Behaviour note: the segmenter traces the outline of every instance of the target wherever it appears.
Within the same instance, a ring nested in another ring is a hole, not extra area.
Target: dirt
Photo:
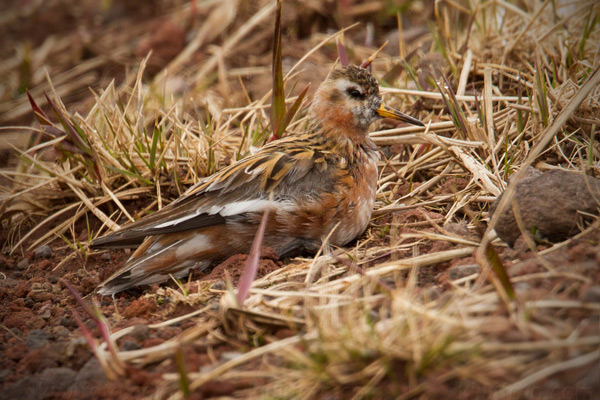
[[[163,373],[172,372],[158,366],[146,369],[127,366],[127,379],[116,381],[108,381],[82,336],[72,312],[76,310],[97,338],[100,334],[90,318],[61,282],[61,278],[68,282],[90,301],[97,285],[128,257],[124,251],[113,251],[109,261],[100,254],[90,256],[86,261],[75,259],[64,264],[58,269],[53,268],[71,252],[60,249],[57,244],[51,246],[54,254],[49,258],[35,258],[33,252],[20,256],[0,256],[0,266],[4,275],[0,281],[0,323],[3,328],[0,332],[0,399],[29,398],[55,398],[81,399],[106,398],[141,398],[155,391]],[[157,330],[148,330],[147,325],[190,313],[198,308],[183,302],[175,304],[160,303],[159,296],[148,296],[162,289],[157,287],[138,289],[118,294],[114,299],[98,296],[100,309],[115,331],[134,325],[135,330],[118,341],[120,349],[133,350],[155,346],[177,335],[189,327],[186,323]],[[234,255],[205,274],[197,273],[192,276],[194,283],[189,286],[190,291],[197,289],[197,282],[223,284],[227,276],[235,286],[243,270],[248,255]],[[186,350],[186,362],[188,371],[197,371],[215,361],[206,355],[206,349],[189,346]],[[267,248],[259,266],[258,276],[263,276],[280,267],[282,262]],[[225,395],[238,388],[234,385],[213,383],[202,390],[207,395]],[[240,351],[235,345],[212,348],[214,357],[228,351]],[[66,379],[70,384],[54,385],[58,376],[63,383]],[[179,289],[175,282],[165,285],[175,290]],[[22,261],[30,258],[26,266]]]
[[[0,306],[0,399],[30,398],[61,399],[81,399],[114,398],[139,399],[151,394],[164,385],[163,374],[177,372],[174,362],[151,364],[142,367],[127,365],[125,378],[114,381],[108,380],[84,339],[72,313],[76,310],[94,336],[100,339],[100,331],[61,282],[66,280],[90,302],[95,299],[113,331],[134,327],[133,331],[118,340],[117,345],[122,350],[135,350],[157,346],[194,326],[194,322],[187,321],[158,329],[151,329],[147,326],[196,311],[203,304],[193,304],[165,295],[165,290],[184,292],[174,281],[160,286],[136,288],[116,295],[114,299],[94,295],[95,288],[128,258],[128,251],[122,250],[88,255],[86,259],[73,257],[64,262],[73,252],[58,241],[51,243],[49,251],[30,251],[21,255],[1,255]],[[540,299],[551,290],[559,294],[557,299],[581,300],[599,303],[600,261],[600,233],[596,231],[571,243],[544,260],[534,255],[522,238],[512,247],[497,247],[498,252],[512,277],[546,271],[545,262],[560,271],[578,273],[590,279],[580,290],[562,286],[559,279],[538,280],[535,285],[519,284],[514,286],[522,301]],[[402,233],[436,233],[435,221],[442,221],[443,214],[418,206],[410,211],[396,213],[374,220],[366,235],[374,237],[373,245],[389,244],[399,238]],[[465,257],[418,270],[417,284],[424,299],[437,299],[453,281],[478,271],[474,257]],[[247,255],[237,254],[204,273],[194,272],[186,289],[191,293],[198,292],[204,284],[215,290],[225,290],[228,279],[235,286],[243,270]],[[245,344],[231,341],[217,344],[208,350],[205,344],[185,346],[185,364],[188,371],[200,371],[221,362],[225,354],[247,351]],[[362,267],[388,260],[452,249],[460,246],[443,241],[428,241],[420,243],[415,239],[408,250],[377,256]],[[226,382],[215,380],[204,386],[191,398],[206,398],[224,396],[258,383],[241,380]],[[263,276],[281,267],[283,263],[272,250],[264,248],[258,274]],[[456,235],[473,239],[474,232],[467,229],[466,224],[454,223],[441,228]],[[572,372],[557,377],[567,383],[585,378]],[[275,329],[270,333],[279,339],[294,334],[288,329]],[[474,395],[464,398],[477,398],[478,385],[469,388]],[[537,244],[536,252],[547,248],[548,244]],[[593,334],[595,326],[587,326],[587,335]],[[401,276],[406,280],[410,277],[406,270]],[[514,342],[520,338],[512,337],[505,340]],[[589,393],[577,393],[584,399]]]

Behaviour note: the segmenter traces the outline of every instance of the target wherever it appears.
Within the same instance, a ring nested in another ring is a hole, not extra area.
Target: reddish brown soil
[[[173,304],[157,301],[161,296],[146,296],[159,292],[159,286],[137,289],[118,294],[115,299],[93,296],[96,286],[127,258],[124,251],[112,251],[110,258],[99,254],[89,256],[87,260],[73,259],[56,268],[57,264],[69,253],[65,250],[57,250],[50,258],[35,258],[33,252],[20,256],[0,256],[0,264],[3,274],[0,284],[0,327],[0,359],[1,399],[18,398],[71,399],[120,398],[138,399],[153,393],[161,382],[161,374],[173,371],[173,363],[150,365],[143,368],[127,365],[126,377],[115,381],[108,381],[84,340],[73,316],[73,310],[77,310],[94,335],[99,338],[99,331],[59,280],[64,279],[90,300],[95,297],[114,331],[135,325],[134,331],[118,340],[119,349],[130,350],[155,346],[175,336],[194,324],[190,321],[159,329],[148,329],[146,325],[189,313],[199,308],[184,302]],[[577,291],[567,288],[556,298],[582,300],[587,290],[600,280],[600,257],[599,234],[595,233],[584,239],[575,241],[553,257],[551,263],[556,268],[579,273],[592,279]],[[449,271],[456,266],[474,263],[469,257],[419,270],[418,281],[424,296],[436,298],[449,284]],[[224,279],[231,279],[235,286],[243,269],[247,255],[234,255],[208,273],[195,273],[189,290],[193,293],[202,281],[215,282],[218,288],[224,288]],[[188,345],[184,348],[187,371],[198,371],[215,363],[223,353],[241,351],[234,341],[225,345],[216,345],[208,354],[205,346]],[[540,261],[519,241],[513,249],[505,248],[501,253],[512,276],[545,271]],[[197,398],[228,395],[239,389],[254,385],[243,380],[234,382],[211,382],[196,394]],[[557,279],[542,281],[520,293],[522,301],[539,299],[551,291],[561,290]],[[395,217],[387,217],[389,221],[380,220],[378,226],[391,222],[402,224],[421,221],[425,211],[432,220],[440,215],[419,208]],[[260,277],[283,265],[272,252],[265,248],[259,271]],[[438,242],[433,245],[422,246],[417,249],[421,254],[453,248],[450,244]],[[574,379],[581,379],[583,372],[572,371],[553,378],[569,382]],[[293,334],[286,329],[272,332],[275,337],[282,338]],[[577,393],[582,398],[589,398],[591,392],[583,388]],[[464,398],[477,398],[478,385],[472,385],[472,395]],[[433,229],[427,228],[398,228],[404,232]],[[64,386],[51,384],[56,380],[70,380]],[[178,290],[177,286],[172,282],[162,286]],[[390,236],[381,234],[381,242],[390,241]],[[389,255],[374,262],[391,259]],[[23,260],[27,258],[31,260],[26,267]],[[520,340],[513,337],[505,340]]]
[[[175,336],[191,326],[188,322],[156,330],[149,330],[146,325],[191,312],[198,308],[185,303],[159,304],[156,298],[143,297],[145,292],[154,293],[159,287],[134,290],[118,294],[115,299],[93,295],[96,286],[127,258],[124,251],[113,251],[109,260],[99,255],[92,255],[86,261],[74,259],[55,269],[56,265],[68,254],[67,250],[58,250],[49,258],[35,258],[33,252],[20,256],[0,256],[0,268],[4,272],[0,284],[0,325],[0,375],[1,383],[0,398],[57,398],[80,399],[105,398],[141,398],[152,393],[160,381],[161,374],[170,370],[157,366],[141,369],[131,366],[127,366],[127,378],[117,381],[108,381],[84,340],[73,316],[73,310],[77,311],[96,337],[101,337],[91,319],[75,301],[60,279],[67,281],[89,301],[94,297],[99,299],[100,308],[114,331],[130,326],[138,326],[133,332],[118,341],[119,348],[129,350],[155,346]],[[227,274],[235,286],[243,270],[247,255],[234,255],[208,273],[196,274],[191,278],[211,282],[225,281]],[[206,353],[206,348],[185,348],[187,371],[198,371],[203,366],[213,365],[214,361]],[[225,384],[213,382],[201,391],[202,396],[226,395],[239,388],[239,384]],[[262,276],[280,267],[281,263],[274,254],[266,249],[257,274]],[[60,378],[65,369],[69,370],[72,381],[65,387],[59,386],[55,392],[49,382]],[[212,355],[218,358],[222,352],[239,350],[235,345],[222,345],[212,349]],[[32,379],[46,386],[32,389]],[[191,293],[199,287],[195,282],[189,286]],[[31,260],[26,267],[23,262],[26,257]],[[178,290],[173,282],[166,285]]]

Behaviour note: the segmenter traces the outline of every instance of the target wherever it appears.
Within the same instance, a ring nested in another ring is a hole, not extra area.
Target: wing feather
[[[269,192],[274,191],[274,201],[283,204],[298,196],[301,189],[294,184],[308,174],[323,171],[326,167],[325,159],[322,151],[313,151],[314,144],[307,140],[303,141],[295,137],[280,140],[267,145],[256,153],[245,158],[204,179],[184,193],[180,198],[153,214],[128,225],[117,231],[92,241],[91,246],[96,248],[105,247],[119,248],[137,246],[148,236],[159,235],[180,232],[225,223],[228,217],[249,212],[263,212],[268,202]]]

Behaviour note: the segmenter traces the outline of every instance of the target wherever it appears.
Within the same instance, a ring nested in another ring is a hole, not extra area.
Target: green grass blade
[[[273,50],[272,72],[273,78],[272,103],[270,116],[274,139],[279,139],[283,134],[284,130],[283,126],[286,118],[286,110],[284,88],[282,68],[282,56],[281,33],[281,0],[278,0],[273,43],[274,43]]]

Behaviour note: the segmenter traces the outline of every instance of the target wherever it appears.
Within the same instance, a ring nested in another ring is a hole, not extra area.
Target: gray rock
[[[77,374],[76,372],[69,368],[63,367],[58,367],[56,368],[50,368],[46,369],[39,375],[38,380],[41,387],[44,392],[62,392],[69,388],[69,387],[73,382]]]
[[[17,286],[19,283],[19,281],[18,280],[8,277],[5,279],[0,279],[0,287],[8,288],[12,288]]]
[[[111,260],[111,253],[107,251],[107,252],[102,253],[101,255],[101,259],[107,261]]]
[[[38,311],[38,315],[43,319],[46,320],[50,319],[52,315],[51,310],[51,306],[47,305],[45,305]]]
[[[29,258],[27,258],[25,257],[17,263],[17,268],[22,269],[27,269],[29,266],[29,262],[30,262]]]
[[[26,338],[26,344],[29,349],[36,349],[41,347],[49,341],[49,334],[44,331],[39,329],[35,329],[30,331]]]
[[[597,215],[600,207],[600,180],[593,177],[577,173],[560,170],[550,170],[540,174],[536,173],[531,174],[517,183],[513,200],[518,206],[525,230],[531,235],[534,231],[537,236],[555,242],[564,240],[578,233],[579,229],[578,224],[585,220],[580,212]],[[499,237],[512,246],[521,233],[513,212],[512,207],[502,213],[495,228]],[[495,211],[498,203],[503,195],[496,199],[490,210],[491,216]]]
[[[57,340],[61,340],[69,338],[70,332],[66,327],[62,326],[58,325],[60,326],[55,326],[52,330],[52,334],[55,339]]]
[[[455,235],[466,238],[472,235],[469,231],[467,223],[464,221],[462,221],[457,223],[455,222],[449,222],[445,224],[444,224],[443,228],[448,232]]]
[[[588,303],[600,303],[600,286],[596,285],[589,287],[582,295],[582,301]]]
[[[93,356],[81,369],[77,374],[72,384],[69,388],[69,391],[81,391],[87,388],[91,387],[95,387],[99,384],[107,381],[107,378],[98,360]]]
[[[442,292],[438,287],[432,286],[431,287],[427,287],[422,290],[419,294],[420,299],[425,303],[439,299],[442,294]]]
[[[455,280],[475,274],[480,272],[480,266],[476,264],[465,264],[463,265],[458,265],[453,267],[449,269],[449,276],[450,280]]]
[[[40,389],[38,386],[37,377],[33,376],[26,376],[0,391],[0,399],[3,400],[15,399],[28,400],[35,400],[39,398]]]
[[[131,351],[141,349],[141,346],[137,343],[133,341],[129,340],[125,340],[122,345],[121,347],[123,351]]]
[[[221,280],[219,280],[215,282],[210,286],[210,289],[215,290],[226,290],[227,288],[227,286],[225,282]]]
[[[38,247],[35,251],[35,257],[38,258],[48,258],[52,257],[53,253],[51,249],[48,245],[43,245]]]
[[[143,324],[138,324],[133,327],[133,328],[129,335],[133,337],[138,341],[142,341],[148,338],[149,336],[149,331],[150,331],[149,327]]]
[[[32,376],[28,376],[21,379],[2,391],[0,395],[0,399],[25,399],[23,400],[46,398],[48,394],[55,392],[63,392],[70,386],[77,373],[69,368],[59,367],[45,369],[42,373]]]
[[[6,368],[0,370],[0,382],[1,384],[4,380],[6,378],[14,373],[12,369],[8,368]]]

